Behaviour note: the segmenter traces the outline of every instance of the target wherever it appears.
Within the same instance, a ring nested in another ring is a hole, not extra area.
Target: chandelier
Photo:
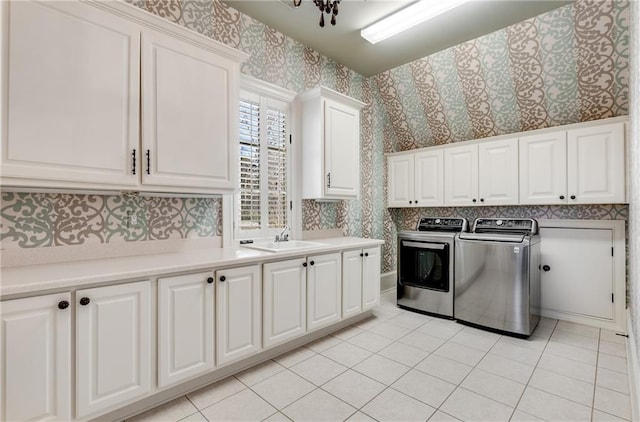
[[[321,14],[319,24],[320,28],[325,26],[324,13],[331,15],[331,24],[334,25],[336,24],[336,17],[338,14],[338,5],[341,0],[313,0],[314,4],[320,10]],[[302,0],[293,0],[294,7],[300,7]]]

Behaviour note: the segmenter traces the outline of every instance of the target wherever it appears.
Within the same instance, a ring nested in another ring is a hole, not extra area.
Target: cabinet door
[[[325,192],[326,196],[349,197],[355,198],[359,195],[360,175],[359,155],[360,151],[360,129],[359,124],[360,114],[359,110],[328,99],[324,103],[324,111],[325,171],[327,175],[327,182]]]
[[[212,272],[199,273],[158,279],[158,387],[164,387],[205,372],[214,367],[214,288]]]
[[[538,135],[527,136],[519,138],[519,168],[520,188],[519,201],[521,205],[547,204],[562,204],[567,202],[567,163],[566,130]]]
[[[388,192],[388,207],[408,207],[413,204],[414,196],[414,155],[401,155],[397,156],[390,156],[387,161],[388,169],[388,178],[387,182]]]
[[[437,150],[435,151],[427,151],[415,154],[414,158],[415,164],[415,186],[414,205],[422,207],[440,206],[444,205],[444,183],[443,178],[444,174],[443,157],[443,150]]]
[[[0,338],[3,346],[0,375],[1,419],[5,421],[50,420],[71,420],[71,320],[70,293],[57,294],[2,302],[1,313]],[[67,307],[63,309],[58,308],[66,300]]]
[[[151,330],[150,281],[131,283],[76,291],[76,417],[84,419],[91,414],[119,406],[149,393],[151,388],[151,355],[150,340]]]
[[[307,260],[308,264],[307,291],[307,329],[310,330],[316,329],[341,319],[341,253],[334,253],[332,254],[310,256]]]
[[[27,184],[39,186],[45,184],[59,187],[92,183],[131,186],[137,185],[137,177],[132,172],[132,152],[138,146],[139,96],[139,31],[136,25],[92,6],[78,2],[48,2],[12,1],[6,5],[8,24],[3,26],[3,38],[8,40],[7,63],[8,78],[6,135],[2,145],[2,176],[20,178]]]
[[[445,186],[444,190],[446,206],[466,206],[477,205],[478,191],[478,145],[464,146],[444,149],[445,173]]]
[[[343,266],[342,267],[342,317],[346,318],[352,315],[362,312],[362,298],[363,288],[362,284],[363,258],[364,254],[362,250],[356,250],[343,252],[342,257]]]
[[[216,271],[216,320],[217,334],[216,345],[218,366],[252,354],[261,349],[261,329],[262,309],[261,302],[262,298],[260,268],[259,265]]]
[[[234,189],[236,176],[237,88],[234,62],[195,45],[154,32],[144,32],[142,36],[142,141],[144,152],[144,169],[142,181],[146,184],[211,189]]]
[[[363,310],[369,309],[380,304],[380,264],[381,260],[380,249],[379,247],[374,247],[372,248],[363,249],[364,254],[362,275],[363,295]]]
[[[518,182],[518,139],[506,139],[506,140],[482,143],[478,145],[479,196],[480,200],[480,205],[517,205],[519,200],[518,191],[519,187]]]
[[[568,183],[569,203],[625,203],[624,123],[617,123],[567,131],[568,161]]]
[[[263,302],[263,345],[267,347],[301,335],[306,331],[306,259],[295,259],[285,261],[263,264],[263,287],[264,291]]]
[[[550,267],[541,273],[541,309],[544,310],[580,316],[587,316],[610,320],[614,319],[614,304],[611,297],[614,292],[614,279],[613,258],[611,254],[613,243],[613,235],[610,229],[541,228],[541,265]]]

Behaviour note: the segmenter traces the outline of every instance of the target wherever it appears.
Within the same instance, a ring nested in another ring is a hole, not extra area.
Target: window
[[[272,236],[290,224],[289,181],[290,165],[290,131],[289,102],[279,100],[262,93],[242,90],[239,103],[239,188],[236,197],[236,213],[235,230],[236,238],[258,238]]]

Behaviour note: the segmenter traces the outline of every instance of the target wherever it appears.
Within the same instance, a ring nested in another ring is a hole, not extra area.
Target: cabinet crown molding
[[[538,135],[550,133],[562,130],[571,130],[594,127],[608,124],[619,123],[625,123],[628,128],[629,119],[629,115],[596,120],[565,125],[556,126],[520,132],[516,132],[490,137],[476,139],[472,139],[463,141],[425,147],[402,151],[385,153],[385,156],[393,156],[413,154],[422,152],[461,146],[464,146],[502,140],[518,138],[528,136]]]
[[[83,0],[79,1],[91,5],[109,12],[122,18],[140,25],[166,34],[209,50],[222,56],[240,63],[249,58],[249,54],[234,48],[173,22],[167,20],[123,1]]]
[[[336,91],[323,86],[319,86],[298,95],[298,99],[303,102],[304,102],[322,97],[332,99],[340,102],[344,104],[360,110],[366,105],[365,103],[356,99],[340,93]]]

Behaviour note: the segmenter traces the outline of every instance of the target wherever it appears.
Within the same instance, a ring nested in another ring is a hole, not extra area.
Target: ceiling
[[[570,0],[475,0],[398,35],[373,45],[359,36],[361,29],[414,2],[414,0],[344,0],[340,3],[336,26],[331,26],[325,13],[326,27],[319,27],[320,13],[311,0],[303,0],[299,8],[292,8],[292,0],[220,0],[241,12],[293,38],[363,75],[368,77],[477,37],[570,3]]]

